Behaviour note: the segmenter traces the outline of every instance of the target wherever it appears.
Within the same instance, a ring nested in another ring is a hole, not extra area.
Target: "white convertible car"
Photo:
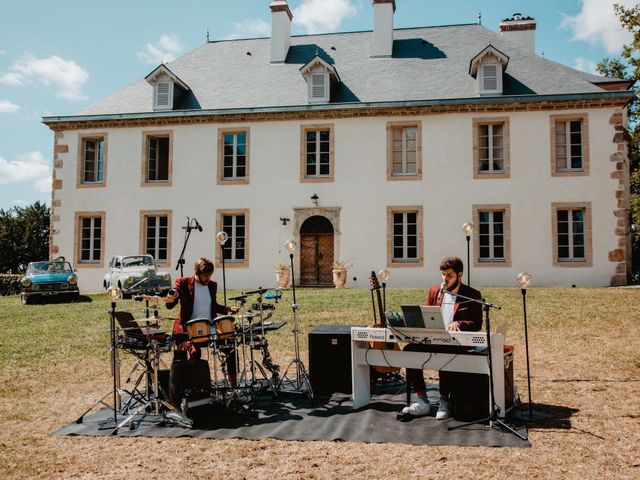
[[[151,255],[134,255],[130,256],[116,256],[112,258],[109,264],[109,270],[105,275],[103,281],[104,288],[107,289],[112,286],[117,287],[121,290],[123,298],[142,292],[153,292],[159,294],[165,294],[172,286],[170,273],[166,271],[159,271],[156,263],[154,259]]]

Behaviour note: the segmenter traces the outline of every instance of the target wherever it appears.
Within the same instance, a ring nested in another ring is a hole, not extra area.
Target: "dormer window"
[[[510,58],[491,45],[489,45],[471,60],[469,71],[470,75],[477,78],[477,86],[479,95],[499,95],[503,94],[503,74],[508,64]]]
[[[154,109],[170,109],[172,105],[171,90],[172,83],[169,81],[165,81],[156,83],[154,90]]]
[[[327,89],[326,80],[328,76],[325,71],[318,73],[313,73],[311,76],[311,82],[309,85],[310,91],[310,101],[324,101],[328,97],[327,93]]]
[[[331,85],[341,81],[335,68],[317,54],[314,58],[300,69],[301,73],[308,85],[308,95],[309,103],[329,103],[331,95]]]
[[[154,111],[169,110],[173,110],[176,106],[180,104],[180,98],[190,90],[188,86],[183,82],[165,65],[163,63],[145,77],[148,83],[153,86],[153,104],[152,106]]]

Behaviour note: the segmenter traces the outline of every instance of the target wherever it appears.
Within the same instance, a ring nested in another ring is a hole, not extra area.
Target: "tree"
[[[8,210],[0,209],[0,272],[10,272],[17,273],[20,267],[31,261],[48,259],[49,242],[50,210],[44,203],[37,201],[32,205],[25,207],[14,207]]]
[[[632,33],[632,39],[630,44],[624,46],[620,58],[610,59],[606,58],[597,65],[596,70],[605,76],[632,80],[636,82],[635,91],[635,97],[630,103],[628,109],[629,126],[628,130],[629,140],[631,226],[632,236],[632,253],[633,259],[631,277],[633,281],[640,281],[640,87],[636,84],[640,77],[640,5],[628,8],[615,3],[614,10],[620,21],[623,28]]]

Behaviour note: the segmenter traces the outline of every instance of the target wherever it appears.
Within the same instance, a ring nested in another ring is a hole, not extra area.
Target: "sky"
[[[169,62],[204,44],[208,29],[211,40],[264,37],[270,36],[270,0],[184,0],[180,2],[161,0],[111,0],[99,2],[90,0],[0,0],[0,209],[29,205],[38,200],[50,204],[51,171],[53,152],[53,133],[41,121],[43,116],[73,114],[146,75],[162,62]],[[500,20],[518,12],[537,19],[536,53],[568,66],[593,73],[596,64],[604,58],[619,55],[623,44],[630,41],[630,34],[622,30],[613,12],[613,3],[635,5],[638,0],[396,0],[395,28],[476,23],[480,12],[482,24],[497,32]],[[293,14],[292,35],[320,33],[371,30],[373,22],[371,0],[288,0]]]

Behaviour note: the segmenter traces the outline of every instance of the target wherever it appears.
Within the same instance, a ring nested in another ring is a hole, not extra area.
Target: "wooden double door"
[[[332,276],[334,253],[334,233],[301,233],[301,254],[300,263],[301,277],[300,281],[301,285],[314,286],[331,285],[333,281]]]

